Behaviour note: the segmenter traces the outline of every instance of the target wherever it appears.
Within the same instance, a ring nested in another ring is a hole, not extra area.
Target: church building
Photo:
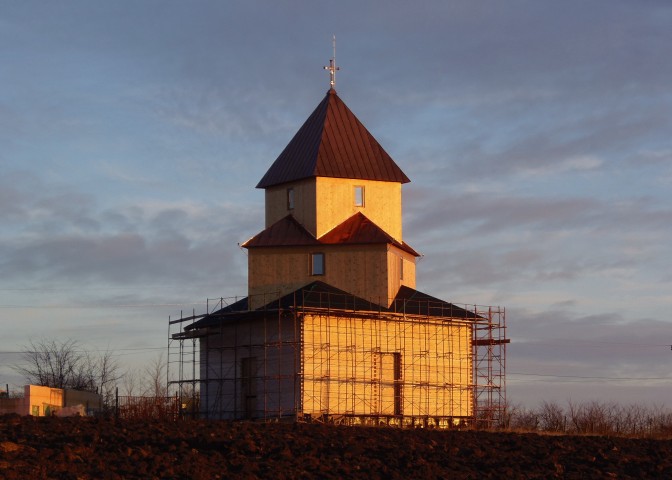
[[[205,314],[171,321],[181,329],[170,338],[180,346],[180,392],[189,384],[200,396],[198,416],[221,419],[320,421],[347,424],[450,427],[483,419],[496,422],[505,404],[504,352],[506,340],[503,308],[455,305],[416,290],[416,261],[421,255],[403,240],[402,215],[402,186],[410,180],[334,91],[335,65],[331,61],[332,86],[256,186],[265,192],[265,227],[242,245],[248,252],[248,295],[240,300],[222,302]]]

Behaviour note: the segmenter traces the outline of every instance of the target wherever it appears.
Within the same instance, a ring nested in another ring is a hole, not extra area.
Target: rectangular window
[[[292,188],[288,188],[287,191],[287,209],[289,210],[293,210],[295,206],[294,195],[294,189]]]
[[[311,253],[311,275],[324,275],[324,253]]]
[[[399,275],[400,280],[403,280],[404,278],[404,262],[402,257],[399,257],[399,271],[400,277]]]
[[[355,206],[360,207],[364,207],[365,201],[365,199],[364,186],[355,186],[354,189],[354,198]]]

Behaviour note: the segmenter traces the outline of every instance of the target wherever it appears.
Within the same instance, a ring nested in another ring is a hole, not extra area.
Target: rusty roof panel
[[[349,244],[376,243],[392,243],[396,241],[376,225],[360,212],[358,212],[339,225],[320,237],[321,242],[327,244]]]
[[[358,212],[342,223],[321,237],[320,236],[319,241],[324,244],[391,244],[415,256],[420,256],[418,253],[404,242],[401,243],[397,241],[360,212]]]
[[[321,245],[356,244],[391,244],[415,256],[421,256],[405,242],[398,242],[360,212],[354,215],[321,237],[317,239],[290,214],[264,230],[240,246],[247,248],[262,247],[275,247]]]
[[[407,177],[364,126],[337,95],[335,90],[331,89],[302,126],[259,182],[256,188],[265,188],[275,185],[315,176],[374,180],[406,183],[410,181]]]
[[[292,215],[288,215],[264,230],[240,246],[247,248],[254,247],[302,246],[311,245],[318,245],[321,243],[297,221]]]

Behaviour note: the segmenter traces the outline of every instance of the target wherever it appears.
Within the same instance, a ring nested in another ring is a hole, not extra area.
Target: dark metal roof
[[[420,256],[416,251],[404,242],[397,241],[360,212],[358,212],[342,223],[321,237],[317,239],[290,214],[283,218],[241,245],[246,248],[324,245],[363,244],[391,244],[415,256]]]
[[[286,309],[293,308],[324,308],[342,310],[378,310],[379,306],[361,298],[348,293],[342,290],[320,281],[315,281],[283,297],[260,308],[260,310],[266,310],[278,308]]]
[[[257,309],[252,311],[247,310],[248,303],[246,298],[215,312],[209,314],[185,328],[186,331],[215,326],[227,321],[237,321],[263,317],[269,310],[274,312],[285,310],[308,308],[320,308],[327,309],[338,315],[340,310],[354,314],[358,312],[405,313],[403,314],[448,318],[456,318],[476,320],[482,318],[473,312],[436,298],[408,287],[402,286],[390,307],[382,306],[353,295],[323,282],[315,281]]]
[[[207,315],[185,328],[186,331],[218,325],[228,319],[250,319],[262,316],[268,311],[287,310],[294,308],[325,308],[339,310],[356,310],[365,311],[380,310],[382,307],[348,293],[323,282],[315,281],[280,298],[254,310],[248,310],[248,297],[244,298],[233,304]]]
[[[374,180],[405,183],[411,182],[408,178],[339,97],[334,90],[330,89],[325,97],[302,126],[259,182],[256,188],[267,188],[271,186],[312,177],[329,177]]]
[[[439,317],[461,318],[468,319],[476,319],[481,317],[470,311],[426,294],[406,286],[401,286],[396,296],[389,309],[392,311],[403,312],[409,314]]]
[[[246,248],[256,247],[279,246],[297,246],[318,245],[321,243],[309,232],[290,214],[283,218],[241,245]]]
[[[415,256],[420,256],[417,252],[405,243],[401,243],[397,241],[374,223],[360,211],[336,227],[321,237],[319,241],[324,244],[376,244],[385,243],[392,244],[405,251]]]

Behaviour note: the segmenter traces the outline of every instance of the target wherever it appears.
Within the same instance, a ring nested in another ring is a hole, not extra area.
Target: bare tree
[[[137,368],[128,368],[122,376],[121,381],[121,390],[122,395],[127,396],[133,396],[140,393],[138,389],[140,385],[141,379],[141,375]]]
[[[32,339],[27,346],[23,346],[22,363],[12,367],[16,372],[24,376],[28,383],[55,388],[65,388],[97,392],[106,397],[111,395],[114,383],[120,378],[118,373],[119,367],[111,351],[107,350],[99,355],[94,355],[82,347],[76,340],[70,339],[63,341],[40,339]]]
[[[554,402],[543,401],[539,409],[540,427],[542,431],[553,432],[566,432],[566,418],[562,407]]]
[[[96,388],[103,397],[106,404],[111,404],[114,397],[116,382],[121,379],[121,375],[119,371],[119,365],[111,350],[107,349],[94,357],[88,355],[88,362],[92,367],[90,370],[90,376],[95,382]]]
[[[164,354],[162,352],[146,366],[144,373],[144,395],[154,397],[166,397],[168,393],[167,390],[167,363]]]
[[[518,430],[527,431],[536,431],[539,427],[539,416],[536,411],[519,405],[510,407],[509,429],[516,431]]]
[[[59,344],[55,341],[41,340],[31,340],[28,346],[22,347],[25,351],[22,355],[23,364],[15,365],[14,370],[23,375],[29,383],[56,388],[63,388],[72,381],[76,367],[81,361],[79,354],[75,348],[76,344],[72,339]]]

